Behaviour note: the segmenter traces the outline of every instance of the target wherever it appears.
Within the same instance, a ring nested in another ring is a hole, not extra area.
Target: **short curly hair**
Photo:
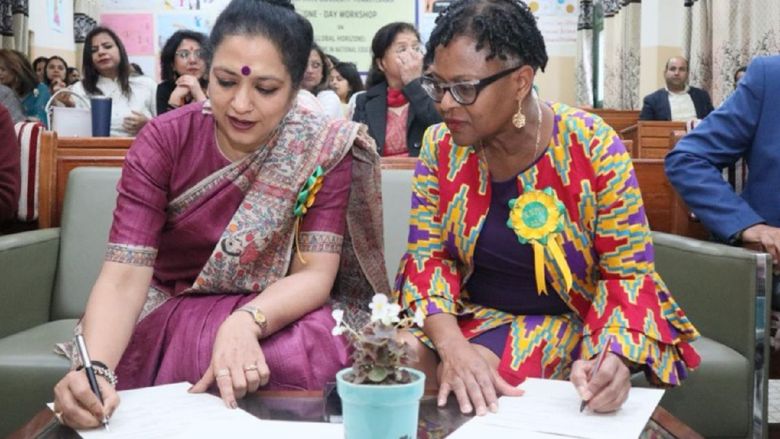
[[[439,14],[427,44],[425,64],[429,65],[434,61],[435,49],[439,46],[445,47],[459,36],[469,36],[475,40],[477,51],[488,46],[489,52],[486,61],[495,58],[505,61],[512,61],[531,66],[536,71],[540,68],[543,72],[548,61],[545,43],[534,16],[528,6],[522,0],[460,0],[453,3]]]

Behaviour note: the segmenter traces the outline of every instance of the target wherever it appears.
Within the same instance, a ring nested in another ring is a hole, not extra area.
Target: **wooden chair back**
[[[72,169],[83,166],[108,167],[121,167],[124,162],[124,158],[134,138],[122,138],[114,137],[102,138],[80,137],[58,137],[57,132],[45,131],[41,138],[41,145],[39,199],[39,228],[59,227],[60,219],[68,174]]]
[[[594,108],[585,110],[599,116],[620,135],[621,131],[633,125],[637,124],[640,112],[639,110],[621,110],[613,109]]]
[[[630,152],[632,158],[655,159],[663,159],[668,151],[671,149],[670,138],[670,133],[675,130],[685,130],[685,122],[655,121],[639,121],[634,125],[622,130],[621,135],[622,139],[632,140],[634,145],[634,150]]]

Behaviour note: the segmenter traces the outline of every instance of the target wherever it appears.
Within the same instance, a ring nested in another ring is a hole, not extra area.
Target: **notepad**
[[[598,414],[587,410],[581,413],[579,409],[581,400],[574,386],[569,381],[533,379],[528,379],[520,387],[526,391],[522,397],[500,397],[498,413],[473,418],[453,433],[448,439],[484,438],[499,439],[516,439],[520,437],[527,439],[561,439],[568,438],[591,439],[630,439],[639,437],[664,393],[662,389],[631,388],[628,399],[618,411],[606,414]]]
[[[344,437],[343,426],[339,424],[261,420],[240,409],[227,409],[220,398],[210,394],[192,394],[187,391],[192,385],[188,383],[173,384],[118,392],[121,399],[121,403],[110,420],[110,433],[101,428],[92,430],[78,430],[80,436],[87,439],[174,438],[257,437],[260,431],[264,437],[315,437],[329,439],[340,439]],[[53,404],[48,405],[52,410]]]

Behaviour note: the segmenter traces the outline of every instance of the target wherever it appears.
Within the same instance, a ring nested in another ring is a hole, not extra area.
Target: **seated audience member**
[[[777,146],[777,138],[780,133],[780,113],[775,110],[780,98],[780,87],[774,79],[780,77],[780,56],[758,57],[750,65],[734,93],[715,111],[694,129],[683,137],[665,159],[667,176],[688,207],[717,239],[736,245],[756,244],[772,255],[775,275],[780,275],[780,176],[778,169],[780,150]],[[749,170],[741,195],[737,195],[721,173],[722,169],[735,163],[740,159],[746,160]],[[773,308],[780,311],[780,276],[774,276]]]
[[[348,104],[352,96],[356,93],[364,90],[364,85],[361,77],[354,63],[341,62],[336,64],[331,72],[331,86],[338,96],[341,101],[343,112],[347,115]]]
[[[112,99],[111,136],[130,137],[137,135],[140,130],[150,119],[156,115],[155,96],[157,84],[151,79],[145,76],[134,76],[130,74],[130,64],[123,43],[111,29],[97,26],[87,34],[82,62],[84,79],[72,86],[72,92],[83,96],[88,99],[94,96],[107,96]],[[63,94],[57,98],[67,106],[84,107],[83,103],[68,94]]]
[[[429,126],[442,121],[432,101],[419,84],[423,68],[423,48],[420,42],[419,34],[412,24],[396,22],[385,26],[378,31],[372,40],[372,64],[368,74],[366,86],[367,92],[357,97],[353,120],[368,125],[370,135],[375,139],[380,156],[410,156],[415,157],[419,155],[423,134]]]
[[[206,92],[208,81],[207,76],[207,68],[204,58],[204,47],[207,36],[201,33],[187,30],[178,30],[166,42],[161,54],[161,66],[163,82],[158,85],[156,99],[157,113],[161,114],[192,102],[203,102],[207,99]]]
[[[25,120],[25,116],[22,109],[20,101],[12,89],[0,83],[0,105],[4,106],[7,109],[14,124]]]
[[[68,87],[67,80],[67,73],[68,67],[66,61],[62,58],[58,56],[53,56],[48,59],[44,69],[45,73],[44,82],[49,89],[51,95],[60,90]]]
[[[326,115],[335,119],[340,119],[344,118],[342,107],[339,98],[335,92],[330,89],[330,84],[328,62],[329,62],[327,57],[318,45],[314,43],[311,50],[308,64],[303,81],[302,88],[310,92],[315,95],[322,105],[323,110]]]
[[[118,390],[185,381],[196,383],[191,392],[218,389],[226,406],[236,408],[236,400],[260,388],[319,390],[349,363],[348,341],[330,334],[334,324],[329,296],[337,303],[343,299],[338,288],[330,295],[340,266],[346,268],[338,285],[356,287],[351,303],[367,303],[372,293],[360,267],[366,267],[379,291],[390,295],[381,248],[381,203],[376,179],[379,163],[374,144],[361,125],[306,111],[293,104],[304,76],[313,40],[311,23],[295,12],[290,0],[233,0],[217,19],[210,36],[210,100],[171,112],[149,121],[129,150],[118,188],[119,194],[104,265],[93,289],[80,325],[92,358],[104,372],[116,371]],[[90,391],[84,372],[69,372],[55,387],[54,411],[60,421],[77,428],[95,427],[120,404],[116,391],[103,376],[98,376],[105,404],[101,406]],[[301,212],[298,200],[316,174],[321,189],[307,197],[314,202]]]
[[[131,76],[144,76],[144,73],[142,69],[139,64],[135,63],[130,63],[130,72]]]
[[[673,57],[667,61],[664,73],[666,86],[645,97],[643,101],[643,107],[638,120],[675,121],[688,121],[704,119],[713,109],[712,101],[707,91],[687,85],[689,73],[689,61],[682,57]]]
[[[48,87],[44,84],[39,82],[32,66],[24,55],[17,51],[9,49],[0,49],[0,82],[13,90],[20,101],[25,117],[29,120],[47,123],[45,108],[50,96]]]
[[[42,56],[35,59],[32,64],[35,73],[38,81],[41,84],[45,82],[45,66],[48,60],[48,58]]]
[[[628,397],[630,371],[643,370],[652,384],[677,386],[701,360],[690,344],[699,335],[665,287],[654,267],[652,241],[632,163],[616,132],[599,119],[563,104],[543,102],[532,94],[533,79],[549,62],[544,41],[530,8],[518,0],[458,0],[440,15],[428,42],[426,65],[431,65],[421,82],[446,121],[427,130],[414,178],[408,250],[402,261],[395,292],[403,310],[426,313],[425,326],[403,334],[418,354],[417,368],[426,372],[427,386],[439,388],[440,405],[454,391],[463,413],[497,411],[499,394],[518,395],[516,386],[531,376],[571,381],[590,409],[600,413],[618,410]],[[602,365],[590,380],[587,373],[594,368],[597,354],[607,349]]]
[[[744,76],[747,70],[747,66],[740,66],[736,71],[734,75],[734,80],[735,90],[741,80]]]
[[[67,82],[66,80],[67,85],[71,85],[81,80],[81,74],[78,68],[74,67],[68,67],[67,72],[67,76],[66,74]]]
[[[20,152],[14,128],[14,123],[6,107],[0,104],[0,225],[14,218],[17,212],[20,187]]]

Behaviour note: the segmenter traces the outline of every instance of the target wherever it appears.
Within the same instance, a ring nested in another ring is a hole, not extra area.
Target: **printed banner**
[[[391,22],[402,21],[414,24],[416,20],[416,11],[410,0],[354,0],[350,1],[338,0],[293,0],[297,11],[309,19],[314,29],[315,40],[325,52],[336,57],[341,61],[354,62],[361,72],[367,72],[371,63],[371,43],[376,32],[383,26]]]
[[[126,48],[128,55],[154,55],[155,51],[154,42],[153,14],[102,14],[100,17],[100,24],[109,28],[116,32]]]
[[[56,32],[63,33],[63,16],[64,0],[48,0],[47,5],[47,14],[49,27]]]

